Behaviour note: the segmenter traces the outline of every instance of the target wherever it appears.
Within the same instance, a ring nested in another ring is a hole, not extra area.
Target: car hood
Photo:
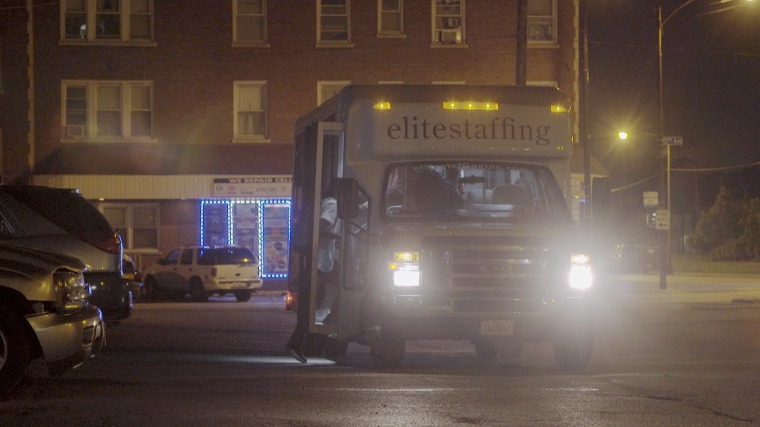
[[[35,278],[42,276],[46,276],[57,269],[64,268],[77,272],[83,272],[86,268],[84,263],[77,258],[58,252],[0,243],[0,270],[9,273],[13,273]]]

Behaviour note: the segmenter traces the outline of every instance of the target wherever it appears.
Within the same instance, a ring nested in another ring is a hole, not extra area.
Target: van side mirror
[[[352,178],[337,178],[335,182],[335,195],[337,203],[338,217],[345,220],[355,219],[358,215],[358,207],[359,193],[358,184],[356,180]]]

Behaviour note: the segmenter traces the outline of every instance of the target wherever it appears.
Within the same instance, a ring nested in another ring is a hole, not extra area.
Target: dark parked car
[[[0,243],[0,395],[6,393],[22,379],[30,360],[42,359],[51,375],[55,376],[80,365],[103,348],[106,341],[106,334],[100,309],[88,303],[89,289],[82,274],[86,266],[79,260],[61,253],[8,245]]]
[[[86,265],[84,276],[91,289],[90,302],[100,308],[106,321],[115,324],[131,315],[133,306],[132,295],[126,282],[122,277],[122,264],[123,250],[121,238],[101,212],[85,199],[77,190],[21,185],[0,185],[0,241],[20,246],[45,249],[64,253],[79,259]]]

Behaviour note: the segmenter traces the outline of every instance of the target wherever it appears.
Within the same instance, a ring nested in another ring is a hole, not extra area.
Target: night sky
[[[664,27],[663,50],[665,123],[664,134],[683,136],[685,146],[672,148],[672,168],[716,168],[760,162],[760,0],[748,3],[744,0],[696,0],[671,18]],[[657,131],[658,96],[657,79],[657,4],[662,4],[664,17],[674,11],[685,0],[587,0],[589,9],[589,65],[590,71],[588,127],[592,137],[592,152],[610,169],[614,185],[622,185],[657,171],[655,135]],[[719,173],[699,173],[704,192],[720,182],[729,182],[736,187],[735,193],[755,192],[754,196],[760,196],[760,166]],[[620,128],[631,132],[631,139],[623,146],[615,139]],[[679,179],[684,180],[689,173],[679,173]]]

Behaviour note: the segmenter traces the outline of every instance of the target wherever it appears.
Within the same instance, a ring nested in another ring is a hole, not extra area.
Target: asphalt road
[[[136,302],[134,317],[108,332],[108,350],[82,367],[55,380],[34,373],[0,403],[0,426],[52,424],[86,426],[240,426],[279,425],[290,426],[513,425],[536,426],[743,426],[760,425],[760,284],[755,277],[671,277],[668,290],[659,290],[656,276],[626,276],[604,284],[598,294],[595,312],[597,339],[591,366],[583,373],[566,373],[555,367],[550,344],[529,344],[519,358],[479,362],[470,343],[436,341],[408,342],[404,368],[392,370],[374,370],[366,347],[351,344],[346,360],[339,366],[325,359],[312,359],[303,366],[281,351],[295,322],[294,314],[284,311],[281,297],[260,297],[241,304],[232,299],[216,299],[206,303],[176,302]]]

